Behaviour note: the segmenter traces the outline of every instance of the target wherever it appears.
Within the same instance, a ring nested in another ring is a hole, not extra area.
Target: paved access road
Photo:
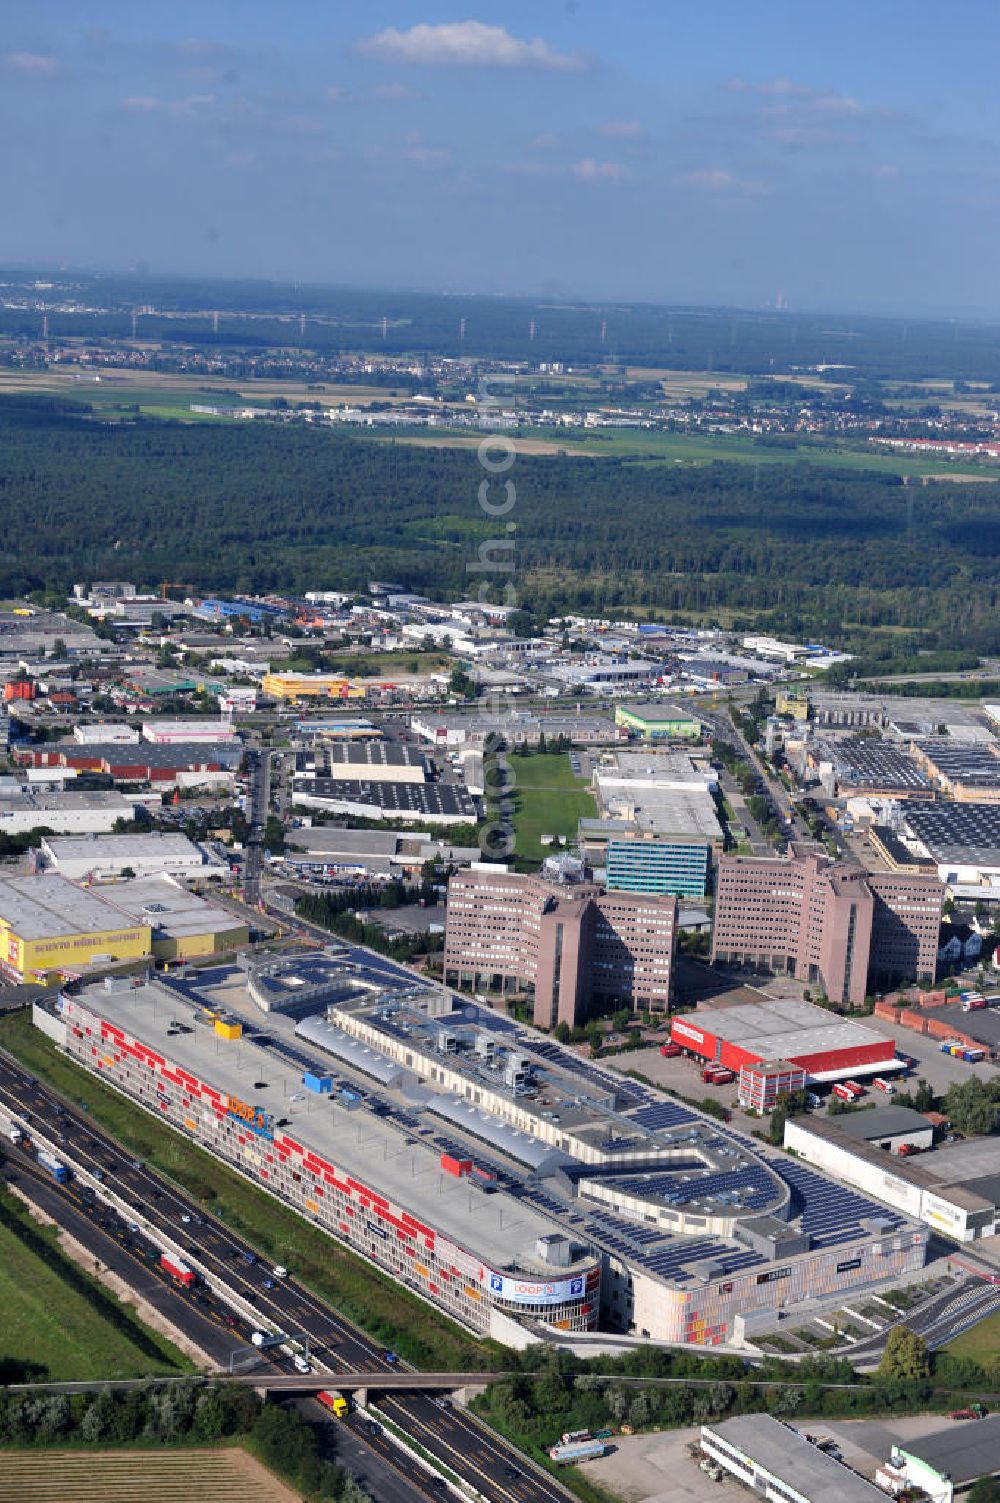
[[[949,1288],[915,1311],[900,1313],[899,1321],[922,1336],[930,1349],[934,1350],[944,1345],[988,1316],[1000,1310],[1000,1287],[971,1276],[958,1286]],[[863,1340],[841,1351],[856,1367],[866,1368],[878,1362],[885,1347],[888,1329]]]
[[[247,815],[250,831],[245,854],[243,878],[245,900],[248,906],[255,907],[260,899],[260,880],[263,867],[263,836],[268,813],[269,791],[270,753],[267,748],[249,747],[246,754],[248,770],[248,806]]]
[[[310,1355],[331,1372],[331,1387],[338,1371],[390,1372],[394,1366],[377,1345],[293,1278],[272,1280],[268,1263],[258,1257],[253,1247],[171,1184],[145,1166],[53,1090],[29,1076],[14,1059],[0,1051],[0,1105],[31,1132],[33,1125],[85,1171],[64,1190],[52,1183],[52,1205],[73,1207],[80,1216],[98,1222],[110,1212],[97,1197],[83,1194],[94,1169],[104,1176],[99,1189],[112,1192],[133,1209],[133,1223],[142,1231],[124,1234],[136,1243],[156,1245],[162,1233],[194,1263],[260,1314],[260,1324],[308,1341]],[[459,1408],[442,1407],[443,1401],[417,1394],[387,1396],[380,1403],[386,1416],[489,1503],[565,1503],[572,1495],[497,1435]],[[341,1427],[398,1471],[404,1470],[413,1497],[440,1496],[440,1490],[419,1463],[407,1459],[381,1432],[372,1434],[363,1416],[354,1415]],[[204,1323],[196,1295],[176,1291],[181,1301],[179,1325],[187,1330],[182,1318],[198,1315],[200,1331]],[[136,1274],[134,1258],[126,1275],[131,1283]],[[249,1323],[241,1321],[237,1330],[246,1338]],[[275,1364],[289,1372],[288,1361]]]

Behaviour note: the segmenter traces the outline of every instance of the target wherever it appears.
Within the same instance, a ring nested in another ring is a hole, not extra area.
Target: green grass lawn
[[[416,1365],[432,1370],[476,1370],[502,1365],[502,1348],[469,1334],[360,1257],[351,1252],[177,1132],[168,1129],[155,1118],[60,1053],[50,1041],[32,1026],[28,1011],[0,1018],[0,1045],[18,1057],[31,1072],[50,1083],[76,1103],[85,1103],[93,1119],[133,1152],[193,1195],[212,1213],[250,1240],[263,1255],[292,1269],[297,1277],[340,1312]],[[3,1350],[3,1318],[0,1314],[0,1355]]]
[[[943,1350],[952,1356],[972,1359],[983,1364],[987,1364],[1000,1358],[1000,1312],[986,1318],[944,1346]]]
[[[164,1338],[144,1326],[135,1314],[60,1250],[53,1229],[38,1226],[13,1195],[0,1196],[0,1359],[12,1365],[11,1373],[26,1363],[25,1376],[64,1381],[98,1378],[119,1379],[193,1371],[192,1364]]]
[[[330,672],[348,677],[363,675],[381,678],[414,674],[426,674],[454,666],[454,661],[447,654],[417,650],[381,653],[347,652],[330,654]],[[278,672],[291,668],[310,670],[312,666],[308,658],[299,658],[293,653],[289,658],[275,661],[271,670]]]
[[[584,781],[571,770],[568,752],[525,755],[511,754],[508,760],[514,783],[514,819],[516,836],[515,857],[518,861],[535,862],[551,852],[539,842],[542,834],[552,834],[575,839],[580,817],[595,815],[595,802]]]

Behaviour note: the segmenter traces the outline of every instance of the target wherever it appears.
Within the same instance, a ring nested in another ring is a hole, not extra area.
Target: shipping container
[[[307,1070],[302,1077],[302,1084],[309,1090],[316,1093],[331,1093],[333,1088],[333,1077],[328,1075],[318,1075]]]
[[[461,1177],[471,1172],[473,1166],[471,1159],[458,1159],[447,1153],[442,1153],[440,1157],[440,1166],[446,1172],[457,1177]]]
[[[193,1270],[180,1259],[171,1253],[165,1251],[160,1254],[160,1263],[166,1272],[179,1283],[185,1287],[190,1288],[195,1282],[196,1276]]]

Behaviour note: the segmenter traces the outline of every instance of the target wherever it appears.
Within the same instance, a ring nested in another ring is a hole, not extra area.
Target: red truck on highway
[[[189,1288],[194,1284],[196,1277],[195,1272],[180,1259],[171,1253],[163,1252],[160,1257],[160,1264],[176,1281],[185,1287]]]

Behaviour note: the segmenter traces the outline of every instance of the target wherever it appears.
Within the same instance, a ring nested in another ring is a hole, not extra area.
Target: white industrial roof
[[[45,838],[45,847],[56,861],[68,861],[89,858],[96,862],[127,862],[131,856],[139,860],[205,860],[199,849],[184,834],[151,832],[140,834],[85,834],[73,836],[53,836]]]
[[[370,1048],[319,1016],[311,1016],[296,1024],[295,1031],[297,1035],[382,1084],[391,1088],[398,1084],[403,1074],[401,1068],[388,1058]]]
[[[470,1134],[496,1147],[516,1160],[536,1169],[547,1159],[558,1156],[551,1147],[530,1134],[520,1131],[491,1113],[484,1112],[458,1097],[434,1093],[427,1100],[424,1109],[450,1121]]]
[[[268,1082],[267,1094],[254,1098],[289,1119],[288,1131],[302,1144],[326,1156],[346,1172],[373,1185],[478,1256],[529,1269],[538,1266],[536,1239],[562,1230],[556,1221],[502,1191],[486,1199],[440,1167],[440,1149],[413,1138],[390,1119],[347,1108],[337,1097],[319,1096],[302,1088],[303,1064],[291,1065],[271,1051],[258,1050],[246,1039],[222,1047],[213,1031],[196,1025],[190,1034],[167,1035],[172,1019],[198,1010],[160,982],[114,991],[93,987],[83,991],[79,1001],[218,1088],[243,1096],[255,1070]],[[317,1052],[312,1069],[322,1069],[322,1056]]]
[[[58,874],[47,873],[30,876],[0,879],[0,918],[22,939],[30,941],[80,933],[105,933],[129,927],[137,921],[115,903],[90,889],[82,889]]]
[[[703,1007],[682,1019],[719,1038],[773,1058],[788,1058],[888,1041],[885,1036],[856,1021],[839,1017],[809,1003],[788,999],[769,999],[764,1002],[726,1007]]]
[[[180,938],[185,935],[226,932],[246,926],[244,922],[233,914],[188,891],[165,876],[133,879],[116,885],[114,889],[115,903],[137,923],[149,924],[157,936]]]
[[[121,810],[133,808],[132,801],[116,790],[83,790],[71,789],[66,791],[53,790],[24,792],[7,794],[0,798],[0,811],[20,812],[26,810],[50,811],[87,810]],[[66,769],[59,769],[63,776],[73,775]]]

